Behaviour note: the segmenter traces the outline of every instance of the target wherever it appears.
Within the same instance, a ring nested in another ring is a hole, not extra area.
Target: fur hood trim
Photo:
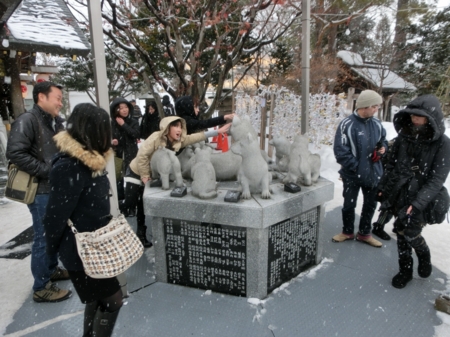
[[[109,157],[113,155],[112,149],[103,155],[99,154],[97,151],[91,152],[83,148],[81,144],[70,136],[66,131],[62,131],[53,137],[55,141],[57,146],[60,150],[70,156],[79,160],[93,171],[92,176],[95,177],[102,175],[106,167],[107,161]]]

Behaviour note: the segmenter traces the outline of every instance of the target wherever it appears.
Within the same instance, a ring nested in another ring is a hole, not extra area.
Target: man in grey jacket
[[[62,106],[62,87],[47,81],[36,84],[33,90],[33,96],[34,104],[33,108],[19,116],[12,125],[8,140],[6,156],[10,162],[18,166],[22,170],[39,179],[39,184],[34,202],[28,205],[32,217],[34,234],[31,255],[31,268],[34,279],[33,290],[33,300],[37,302],[58,302],[68,299],[71,295],[71,291],[58,288],[53,281],[69,279],[68,272],[58,267],[58,260],[56,255],[46,255],[46,242],[44,228],[42,221],[47,206],[50,188],[49,183],[49,176],[52,158],[58,151],[52,136],[64,129],[59,112]]]

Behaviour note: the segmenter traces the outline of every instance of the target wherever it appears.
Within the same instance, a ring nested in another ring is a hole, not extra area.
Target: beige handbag
[[[26,204],[30,204],[34,202],[34,201],[38,186],[38,178],[32,176],[25,172],[21,170],[14,164],[10,164],[8,172],[8,178],[5,191],[5,197],[12,200]]]
[[[25,172],[19,169],[17,165],[10,163],[8,170],[8,178],[5,191],[5,197],[12,200],[26,204],[30,204],[34,202],[35,196],[38,188],[39,180],[37,177],[32,176]],[[39,130],[39,135],[42,135],[42,130],[40,122],[38,118],[33,115],[36,119]],[[40,143],[40,147],[42,147],[42,136],[38,138]],[[42,156],[39,151],[39,154],[37,159],[42,161]]]
[[[68,224],[75,236],[79,256],[83,264],[85,273],[90,277],[98,279],[114,277],[124,272],[138,260],[144,252],[144,248],[141,242],[128,223],[124,216],[121,214],[116,218],[112,218],[107,225],[92,232],[79,233],[69,219]]]

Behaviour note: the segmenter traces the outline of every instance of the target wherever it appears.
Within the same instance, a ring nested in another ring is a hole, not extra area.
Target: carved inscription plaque
[[[210,289],[214,291],[241,296],[246,296],[246,245],[246,229],[238,227],[189,221],[164,218],[164,231],[166,243],[166,258],[168,282],[183,285],[205,289]]]
[[[268,272],[267,289],[269,293],[286,281],[290,280],[311,265],[315,264],[315,260],[317,245],[318,215],[318,209],[314,208],[295,217],[280,222],[269,227],[268,254]]]

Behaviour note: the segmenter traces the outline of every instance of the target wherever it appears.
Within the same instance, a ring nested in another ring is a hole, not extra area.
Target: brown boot
[[[349,234],[341,233],[334,236],[333,235],[332,241],[335,242],[342,242],[348,240],[353,240],[354,238],[354,234]]]
[[[41,303],[45,302],[50,303],[54,303],[63,301],[70,298],[73,293],[69,290],[65,290],[58,288],[53,282],[49,281],[43,290],[36,291],[33,295],[33,300],[36,302]]]

